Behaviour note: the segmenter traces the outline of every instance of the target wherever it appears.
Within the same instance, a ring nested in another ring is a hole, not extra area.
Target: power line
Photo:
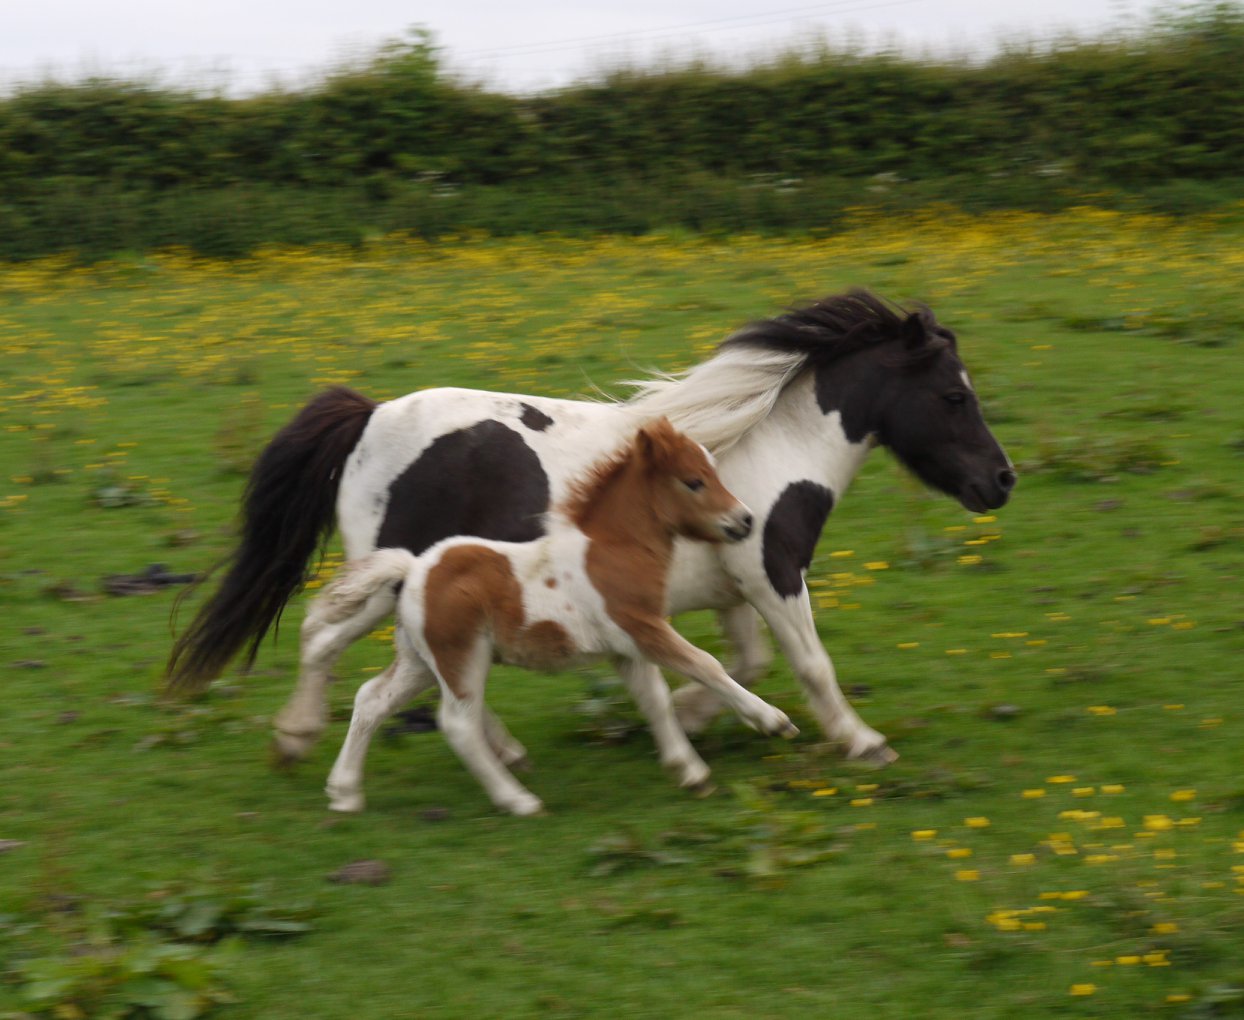
[[[527,56],[578,48],[587,44],[630,41],[653,41],[678,35],[689,30],[720,31],[738,27],[756,27],[783,22],[794,16],[816,12],[844,14],[922,3],[927,0],[891,0],[881,3],[858,4],[850,0],[838,0],[838,2],[749,15],[743,15],[686,23],[681,25],[521,44],[461,53],[461,57]]]

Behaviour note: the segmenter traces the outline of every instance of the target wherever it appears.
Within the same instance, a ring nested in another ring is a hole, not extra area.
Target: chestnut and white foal
[[[539,812],[543,806],[507,769],[526,754],[484,705],[485,682],[493,659],[548,671],[608,656],[617,662],[635,700],[650,723],[663,762],[686,788],[705,784],[709,772],[676,722],[667,685],[645,660],[689,676],[720,696],[746,723],[761,732],[789,737],[798,732],[786,715],[732,680],[715,658],[682,638],[667,622],[666,582],[676,535],[713,543],[741,541],[752,531],[752,513],[723,487],[705,450],[661,418],[642,427],[621,453],[593,467],[564,505],[550,514],[546,535],[532,542],[510,543],[460,537],[444,540],[417,557],[403,549],[385,547],[349,564],[312,605],[303,626],[305,669],[318,669],[397,601],[397,661],[359,689],[345,743],[329,776],[326,791],[334,811],[361,811],[363,763],[370,739],[380,724],[412,697],[435,682],[442,688],[438,720],[447,740],[498,808],[523,816]]]

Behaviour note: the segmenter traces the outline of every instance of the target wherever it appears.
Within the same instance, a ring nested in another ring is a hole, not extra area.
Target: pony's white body
[[[736,656],[731,673],[745,687],[757,680],[771,657],[757,625],[763,617],[799,680],[819,726],[851,758],[885,762],[895,757],[882,736],[862,721],[841,694],[830,659],[818,638],[803,577],[828,514],[840,502],[871,448],[882,444],[919,478],[978,514],[1005,504],[1016,481],[1015,469],[988,428],[950,332],[926,308],[905,312],[864,291],[851,291],[746,327],[682,375],[641,380],[628,402],[576,401],[458,389],[425,390],[378,406],[353,391],[329,390],[314,399],[271,441],[251,475],[242,540],[226,578],[174,648],[169,674],[177,685],[204,686],[249,640],[251,654],[298,587],[316,542],[331,530],[333,505],[348,554],[356,558],[379,546],[424,550],[448,535],[480,535],[514,540],[540,536],[539,516],[565,497],[573,480],[643,419],[662,416],[714,453],[721,479],[756,515],[757,526],[747,541],[717,549],[679,542],[669,576],[668,607],[672,612],[716,608]],[[290,758],[303,758],[325,728],[327,671],[305,673],[275,723],[278,750]],[[675,695],[680,723],[695,732],[721,708],[713,694],[686,686]],[[384,596],[372,602],[377,623],[387,610]]]
[[[810,374],[786,384],[755,424],[735,406],[713,397],[711,408],[703,405],[717,391],[745,391],[755,378],[725,379],[708,388],[702,379],[688,380],[649,399],[625,404],[545,398],[443,387],[416,392],[379,406],[344,470],[338,503],[338,523],[348,559],[373,551],[394,478],[443,434],[491,419],[520,429],[524,407],[534,407],[555,422],[543,432],[522,431],[548,477],[552,504],[564,499],[575,479],[654,411],[667,415],[678,427],[695,417],[701,430],[726,443],[730,428],[751,425],[715,456],[722,482],[762,519],[792,478],[816,481],[841,498],[865,460],[872,442],[850,443],[836,413],[823,414],[816,405]],[[803,684],[822,730],[855,758],[886,747],[884,737],[862,721],[839,691],[832,663],[818,637],[806,598],[780,597],[768,582],[762,560],[762,535],[739,544],[719,547],[679,539],[667,586],[670,614],[705,609],[727,611],[722,621],[738,656],[730,672],[746,687],[765,669],[771,656],[747,604],[760,611]],[[721,703],[708,691],[694,684],[675,693],[678,716],[685,728],[695,732],[717,713]],[[291,707],[320,705],[322,693],[305,689],[306,671],[277,728],[298,733]],[[755,374],[751,364],[739,366],[744,376]],[[732,374],[729,365],[716,365],[723,376]],[[701,375],[714,362],[700,366]]]

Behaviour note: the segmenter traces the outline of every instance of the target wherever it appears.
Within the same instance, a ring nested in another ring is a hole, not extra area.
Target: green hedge
[[[330,76],[314,88],[228,100],[139,83],[101,80],[23,87],[0,101],[0,255],[173,243],[223,251],[267,241],[338,240],[372,230],[650,229],[654,224],[726,229],[785,229],[827,226],[850,203],[907,200],[866,190],[868,178],[901,179],[904,196],[934,195],[964,204],[1051,206],[1109,189],[1192,206],[1236,195],[1244,163],[1244,6],[1211,2],[1154,18],[1144,33],[1041,50],[1011,50],[983,64],[923,61],[824,50],[737,72],[699,66],[670,71],[617,73],[603,81],[524,98],[490,92],[449,79],[424,33],[389,44],[370,63]]]

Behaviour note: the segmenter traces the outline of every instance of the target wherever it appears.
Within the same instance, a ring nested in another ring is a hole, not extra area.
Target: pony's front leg
[[[669,689],[657,666],[643,659],[620,658],[615,662],[619,672],[637,706],[648,722],[663,767],[675,776],[680,786],[698,792],[708,792],[710,770],[692,746],[674,714]]]
[[[764,618],[804,689],[810,708],[828,739],[841,746],[847,758],[883,765],[893,762],[899,756],[889,746],[884,736],[864,723],[847,701],[838,684],[833,664],[817,633],[806,588],[800,595],[782,598],[770,589],[767,594],[752,601]]]
[[[725,636],[734,651],[734,658],[728,670],[732,678],[741,686],[750,689],[766,672],[772,660],[771,648],[761,631],[759,614],[745,602],[717,614]],[[700,734],[726,706],[722,700],[711,690],[698,683],[684,684],[672,694],[678,722],[686,734]]]
[[[305,759],[327,727],[327,690],[332,678],[331,671],[337,660],[349,645],[371,631],[392,613],[396,598],[394,591],[387,585],[346,616],[339,611],[330,588],[309,605],[300,633],[300,672],[294,691],[274,719],[273,747],[278,761],[288,763]]]
[[[399,651],[398,658],[383,672],[365,683],[356,694],[354,708],[346,738],[327,780],[325,791],[329,798],[332,811],[357,812],[364,808],[362,785],[364,760],[373,735],[382,723],[419,693],[434,684],[434,676],[424,663],[412,656]]]

